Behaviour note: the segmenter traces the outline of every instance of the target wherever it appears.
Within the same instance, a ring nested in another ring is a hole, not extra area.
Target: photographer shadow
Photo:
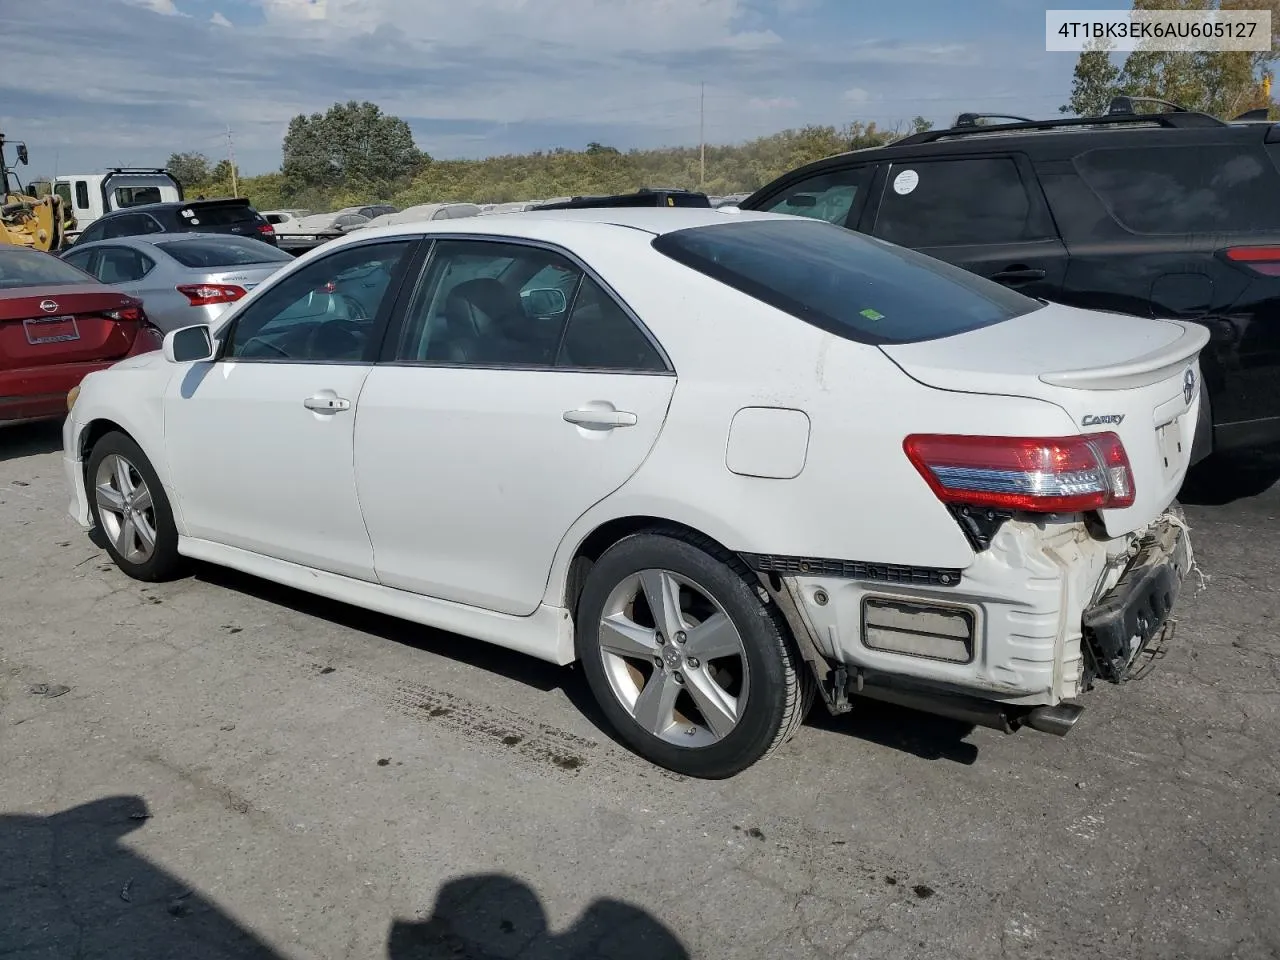
[[[395,921],[388,936],[388,960],[554,960],[689,960],[690,955],[673,932],[643,909],[606,898],[594,901],[572,927],[560,934],[551,933],[543,907],[533,890],[519,879],[499,874],[482,874],[449,881],[441,890],[431,916],[424,921]]]

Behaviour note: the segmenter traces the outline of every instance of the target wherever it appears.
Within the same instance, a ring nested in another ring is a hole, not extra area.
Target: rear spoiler
[[[1069,388],[1095,390],[1123,389],[1174,373],[1180,366],[1197,357],[1210,338],[1209,330],[1202,326],[1188,322],[1165,320],[1183,327],[1183,334],[1168,344],[1149,353],[1118,364],[1090,369],[1053,372],[1040,375],[1039,379],[1046,384]]]

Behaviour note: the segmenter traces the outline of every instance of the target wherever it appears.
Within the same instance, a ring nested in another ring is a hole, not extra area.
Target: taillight
[[[904,451],[942,502],[1042,513],[1071,513],[1130,506],[1134,502],[1135,488],[1131,466],[1120,438],[1112,432],[1057,438],[1025,438],[949,435],[912,435],[904,441]]]
[[[124,307],[114,310],[106,311],[105,315],[112,320],[136,322],[143,320],[144,316],[141,308],[136,306]]]
[[[197,284],[195,285],[180,285],[175,289],[187,297],[191,306],[200,306],[233,302],[246,295],[246,290],[240,286],[220,284]]]
[[[273,225],[267,221],[257,226],[258,232],[264,236],[275,237],[275,230]]]
[[[1247,267],[1259,274],[1266,276],[1280,276],[1280,246],[1240,246],[1226,249],[1224,253],[1227,259]]]

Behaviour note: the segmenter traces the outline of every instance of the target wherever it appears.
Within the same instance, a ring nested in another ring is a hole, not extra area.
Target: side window
[[[76,208],[85,210],[89,209],[90,205],[88,185],[87,181],[81,180],[75,181],[75,204]]]
[[[70,214],[73,208],[73,204],[71,188],[70,184],[64,182],[54,183],[54,193],[62,199],[66,214]]]
[[[871,173],[869,166],[824,173],[801,181],[787,188],[779,195],[768,201],[761,209],[767,212],[795,215],[824,220],[841,226],[845,225],[860,192],[865,190]]]
[[[77,241],[78,244],[85,244],[104,239],[105,237],[106,224],[99,222],[93,224],[82,233]]]
[[[108,218],[103,221],[101,239],[111,239],[121,237],[134,236],[144,232],[141,228],[143,218],[137,215],[127,215]]]
[[[95,267],[95,273],[102,282],[110,284],[130,283],[142,279],[154,265],[152,261],[138,251],[125,247],[108,247],[99,250],[99,258]]]
[[[95,255],[96,250],[87,250],[76,253],[70,253],[65,255],[61,258],[84,272],[92,274],[91,265],[91,261]]]
[[[222,358],[284,362],[351,362],[366,359],[375,340],[376,320],[393,297],[401,271],[414,241],[403,240],[350,247],[315,261],[285,278],[242,312],[234,323]]]
[[[556,366],[587,369],[644,372],[666,372],[666,364],[654,346],[622,307],[590,277],[585,277],[573,305]]]
[[[1155,235],[1179,235],[1272,230],[1280,213],[1280,186],[1272,160],[1258,147],[1238,145],[1204,145],[1191,148],[1162,146],[1091,150],[1075,158],[1075,165],[1085,183],[1100,198],[1114,219],[1130,232]]]
[[[1041,227],[1014,159],[1003,157],[894,163],[890,168],[873,232],[875,236],[899,245],[914,248],[974,244],[998,244],[1041,239],[1047,234]]]
[[[404,330],[394,358],[398,361],[456,365],[551,367],[555,362],[570,306],[583,272],[561,255],[538,247],[485,241],[440,241],[436,245],[425,276],[406,314]]]

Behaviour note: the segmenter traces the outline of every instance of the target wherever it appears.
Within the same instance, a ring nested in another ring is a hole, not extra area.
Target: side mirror
[[[20,164],[25,165],[29,164],[29,157],[27,145],[24,143],[19,143],[17,147],[17,157]]]
[[[172,363],[186,363],[212,360],[214,353],[213,343],[209,328],[203,324],[174,330],[166,334],[163,341],[162,349],[165,359]]]
[[[563,291],[557,288],[537,288],[521,292],[521,296],[529,313],[536,317],[550,317],[564,313],[567,309],[567,300]]]

